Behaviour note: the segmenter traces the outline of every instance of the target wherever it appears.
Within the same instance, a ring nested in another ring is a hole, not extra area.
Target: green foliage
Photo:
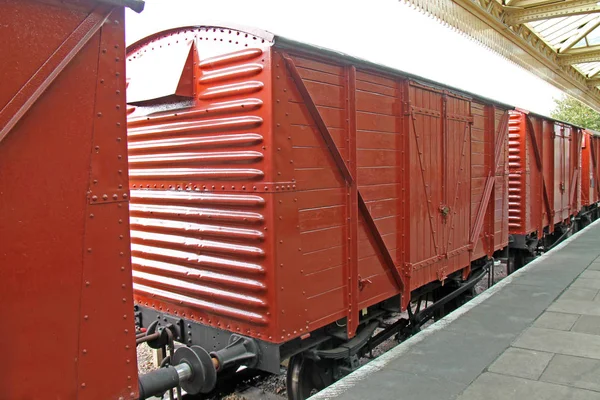
[[[566,95],[559,99],[553,99],[556,105],[554,109],[551,113],[551,117],[590,129],[600,131],[600,114],[594,111],[594,110],[573,98]]]

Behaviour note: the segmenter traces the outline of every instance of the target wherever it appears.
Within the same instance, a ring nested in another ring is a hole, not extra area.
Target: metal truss
[[[600,82],[600,45],[589,44],[586,38],[598,28],[600,33],[600,6],[598,0],[401,0],[438,19],[453,28],[473,38],[497,53],[534,73],[543,79],[600,112],[600,91],[596,87]]]

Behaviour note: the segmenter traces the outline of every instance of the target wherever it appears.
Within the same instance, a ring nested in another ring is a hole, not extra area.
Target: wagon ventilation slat
[[[251,98],[247,99],[212,103],[205,107],[191,111],[187,111],[172,113],[166,113],[162,112],[148,115],[143,117],[133,118],[127,123],[130,128],[173,121],[184,121],[190,119],[195,119],[212,118],[216,115],[229,115],[239,113],[254,111],[258,110],[263,104],[263,100]],[[132,107],[132,112],[136,109]]]
[[[258,230],[234,228],[230,227],[204,224],[166,219],[130,217],[130,222],[131,226],[149,229],[153,228],[175,233],[197,234],[203,237],[224,237],[236,240],[247,240],[260,241],[264,240],[264,233]]]
[[[203,69],[212,68],[235,63],[243,61],[251,60],[260,56],[263,54],[263,50],[259,48],[249,48],[243,50],[224,54],[209,58],[207,58],[199,62],[198,66]]]
[[[268,210],[264,195],[242,192],[249,188],[238,182],[259,182],[265,178],[265,110],[264,72],[265,68],[263,49],[249,48],[199,59],[203,56],[198,44],[207,37],[197,37],[189,56],[192,60],[185,71],[191,94],[185,102],[163,107],[162,99],[152,103],[138,104],[128,118],[128,143],[131,189],[130,219],[136,300],[156,309],[187,311],[198,321],[218,328],[224,319],[236,320],[237,330],[261,330],[268,326],[269,292],[267,283],[270,278],[265,267],[268,238],[265,214]],[[200,36],[220,33],[210,29]]]
[[[266,308],[266,300],[250,295],[240,294],[239,292],[220,289],[218,287],[202,285],[197,282],[193,283],[185,280],[173,278],[165,275],[156,275],[149,273],[140,271],[136,269],[133,272],[134,283],[140,283],[153,286],[159,289],[168,290],[191,295],[198,299],[211,300],[238,306],[254,308]]]
[[[162,216],[174,219],[192,219],[201,221],[224,222],[255,225],[264,222],[264,217],[261,213],[214,209],[171,205],[169,206],[150,204],[142,204],[138,203],[130,205],[130,212],[132,216],[145,215]]]
[[[209,268],[213,270],[235,272],[230,276],[235,276],[235,274],[249,274],[253,275],[266,273],[264,268],[261,264],[245,261],[240,261],[230,258],[179,250],[173,248],[148,245],[141,244],[134,242],[131,244],[132,252],[140,256],[152,256],[165,261],[179,264],[180,265],[187,264]]]
[[[255,292],[264,292],[266,289],[266,285],[258,280],[246,278],[232,277],[230,275],[199,268],[198,267],[192,268],[185,265],[176,264],[172,262],[168,262],[155,260],[149,260],[141,257],[133,256],[132,262],[138,270],[156,275],[161,275],[173,278],[178,278],[182,280],[189,280],[197,282],[205,282],[208,284],[216,284],[234,289],[249,290]]]
[[[138,137],[151,136],[153,135],[158,136],[183,135],[206,132],[211,133],[224,131],[237,130],[252,129],[262,125],[263,121],[261,117],[255,116],[246,116],[242,117],[236,117],[201,120],[178,122],[167,123],[159,125],[152,125],[133,128],[128,130],[128,136],[130,141],[135,141]]]
[[[263,139],[262,135],[251,133],[245,133],[243,134],[234,134],[215,136],[194,136],[179,138],[165,139],[133,142],[129,143],[128,149],[130,154],[137,154],[141,152],[146,152],[154,150],[163,150],[165,151],[183,149],[203,149],[216,148],[243,147],[255,145],[262,143]]]
[[[508,143],[509,149],[509,163],[508,161],[509,171],[508,189],[509,197],[509,227],[519,230],[524,229],[524,222],[523,208],[524,200],[522,195],[524,191],[523,187],[525,177],[522,173],[523,171],[521,142],[524,132],[522,131],[524,123],[521,113],[514,113],[510,112],[509,123],[509,139]]]
[[[164,301],[168,303],[189,307],[193,309],[208,310],[213,314],[220,316],[227,317],[241,321],[250,323],[254,325],[267,325],[268,321],[267,316],[259,313],[249,311],[243,308],[237,308],[220,304],[212,301],[208,301],[162,289],[134,282],[133,287],[135,292],[139,294],[143,294],[149,298]]]

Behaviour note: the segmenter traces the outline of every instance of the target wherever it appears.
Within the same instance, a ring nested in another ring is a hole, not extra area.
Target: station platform
[[[550,251],[503,280],[457,310],[311,398],[315,400],[327,399],[358,400],[366,399],[439,400],[570,399],[577,400],[600,399],[600,220],[566,240]]]

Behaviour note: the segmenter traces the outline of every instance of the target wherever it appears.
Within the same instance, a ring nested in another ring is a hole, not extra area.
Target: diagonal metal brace
[[[323,139],[338,169],[349,186],[356,185],[356,182],[338,149],[333,138],[330,133],[309,92],[301,77],[299,72],[293,60],[287,54],[283,53],[282,56],[293,81],[308,111]],[[360,213],[367,227],[367,231],[373,240],[386,266],[391,272],[395,282],[400,292],[404,292],[404,283],[400,274],[390,253],[362,196],[358,189],[358,204]]]
[[[35,103],[50,85],[88,42],[102,26],[112,11],[112,7],[104,6],[98,6],[86,17],[33,75],[7,104],[0,111],[0,143],[12,129]]]

